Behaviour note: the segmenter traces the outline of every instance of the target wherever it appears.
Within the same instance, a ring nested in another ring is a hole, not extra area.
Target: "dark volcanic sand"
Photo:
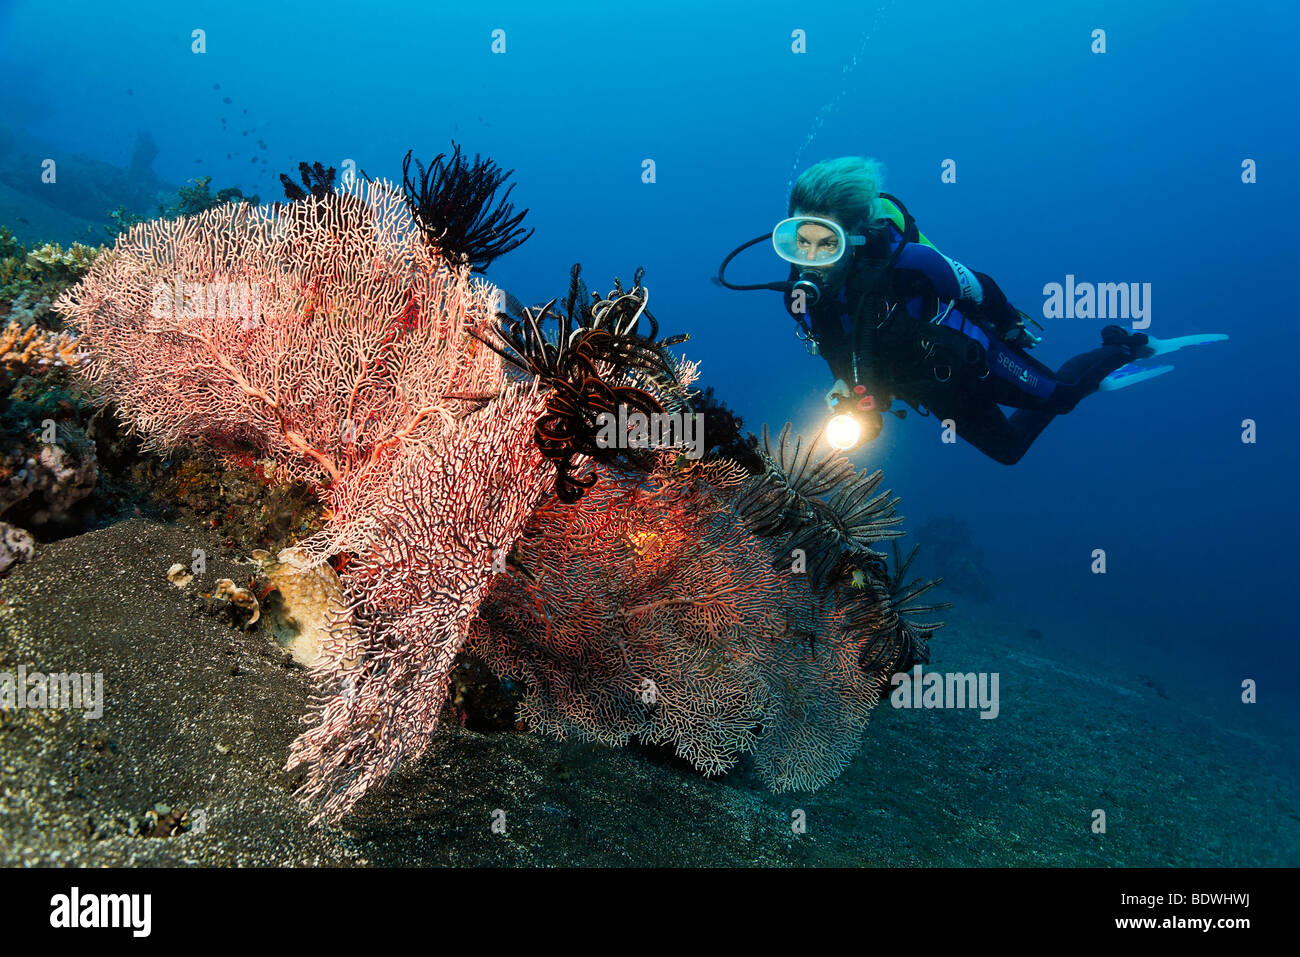
[[[205,531],[136,520],[41,547],[36,558],[0,581],[0,671],[104,672],[104,715],[96,722],[71,712],[21,710],[0,715],[0,863],[7,865],[750,865],[1294,865],[1300,861],[1294,745],[1250,726],[1258,717],[1226,696],[1211,707],[1171,679],[1156,688],[1131,670],[1108,674],[1047,639],[982,620],[955,620],[931,643],[937,671],[1000,671],[1002,715],[989,722],[972,711],[912,712],[880,707],[857,759],[839,781],[815,794],[770,795],[745,768],[712,782],[639,748],[617,750],[514,733],[478,734],[446,721],[422,760],[367,797],[342,827],[314,826],[290,793],[299,776],[281,770],[311,690],[307,674],[291,664],[259,626],[247,633],[205,612],[198,591],[211,591],[217,578],[246,579],[250,571]],[[134,836],[132,822],[159,803],[205,816],[207,829],[161,838]],[[194,546],[208,550],[208,572],[182,592],[165,579],[172,562],[188,563]],[[1088,830],[1094,807],[1108,811],[1106,835]],[[807,834],[790,833],[793,810],[806,811]],[[492,812],[506,811],[506,834],[493,833]]]

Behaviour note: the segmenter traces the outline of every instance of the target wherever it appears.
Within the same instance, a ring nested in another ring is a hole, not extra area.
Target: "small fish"
[[[232,101],[230,97],[223,97],[223,103],[228,104],[230,104]]]
[[[216,90],[220,90],[220,84],[218,83],[214,83],[213,85],[213,89]]]
[[[229,153],[226,154],[226,159],[229,160],[231,159],[231,154]]]
[[[128,89],[127,91],[127,95],[132,96],[134,95],[132,89]]]
[[[505,562],[508,568],[517,572],[529,581],[536,583],[536,579],[532,572],[523,564],[523,550],[520,542],[516,542],[506,557]]]

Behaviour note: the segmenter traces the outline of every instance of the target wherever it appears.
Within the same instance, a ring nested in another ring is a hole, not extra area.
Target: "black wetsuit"
[[[893,225],[869,233],[866,245],[857,248],[846,283],[837,296],[826,296],[809,313],[811,332],[834,375],[850,386],[863,385],[878,411],[886,411],[895,397],[918,409],[955,422],[957,434],[997,462],[1015,465],[1055,416],[1071,411],[1081,399],[1096,390],[1104,377],[1135,358],[1134,349],[1147,338],[1112,325],[1102,330],[1103,346],[1068,360],[1055,372],[1003,338],[1022,318],[989,275],[973,272],[983,293],[981,302],[955,296],[956,285],[936,271],[902,268],[895,253],[904,235]],[[1016,411],[1008,417],[998,406],[1012,406]],[[926,257],[943,260],[927,246]],[[791,298],[787,295],[787,309],[793,311]]]

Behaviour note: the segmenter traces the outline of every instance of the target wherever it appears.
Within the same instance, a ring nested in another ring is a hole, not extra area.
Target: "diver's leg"
[[[1014,434],[1016,444],[1012,447],[1020,450],[1015,460],[1003,464],[1012,464],[1019,459],[1057,415],[1072,411],[1082,398],[1096,391],[1104,377],[1131,360],[1131,356],[1118,357],[1115,347],[1105,346],[1066,361],[1056,373],[1057,386],[1045,404],[1037,408],[1019,408],[1010,417],[1008,424],[1010,432]]]
[[[1134,358],[1134,350],[1143,343],[1116,325],[1103,330],[1103,347],[1068,359],[1055,374],[1058,386],[1042,406],[1020,408],[1007,419],[996,404],[974,404],[972,410],[964,416],[965,432],[962,419],[958,421],[958,432],[995,460],[1003,464],[1015,464],[1057,415],[1071,411],[1083,397],[1096,391],[1102,379]]]
[[[1057,414],[1071,412],[1081,399],[1096,391],[1105,377],[1136,358],[1136,350],[1146,343],[1146,335],[1139,333],[1130,333],[1118,326],[1110,325],[1102,330],[1103,347],[1074,357],[1064,363],[1056,373],[1057,386],[1043,408]]]
[[[1009,424],[1017,439],[1019,451],[1017,459],[1022,456],[1057,415],[1043,407],[1039,409],[1019,409],[1012,414],[1009,419]]]
[[[986,398],[981,398],[959,403],[960,411],[949,414],[934,406],[930,407],[932,413],[941,419],[950,418],[955,422],[958,436],[997,462],[1007,465],[1014,465],[1021,459],[1039,433],[1054,416],[1041,410],[1020,410],[1009,420],[996,403]],[[1044,419],[1040,426],[1034,416]]]
[[[1108,326],[1102,331],[1103,347],[1068,359],[1055,374],[1057,385],[1047,400],[1036,407],[1021,407],[1008,418],[999,406],[996,388],[980,394],[941,393],[926,403],[933,414],[942,419],[950,418],[956,423],[958,435],[997,462],[1008,465],[1016,464],[1042,432],[1057,415],[1071,411],[1083,397],[1096,391],[1102,379],[1134,358],[1136,348],[1145,343],[1145,335],[1128,333],[1119,326]]]

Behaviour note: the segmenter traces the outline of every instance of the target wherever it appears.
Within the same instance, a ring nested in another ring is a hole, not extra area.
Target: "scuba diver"
[[[921,414],[955,422],[957,434],[995,461],[1008,465],[1017,463],[1055,416],[1070,412],[1087,394],[1126,387],[1172,370],[1170,365],[1143,366],[1137,363],[1194,344],[1228,339],[1224,334],[1199,335],[1163,340],[1111,324],[1101,329],[1101,347],[1070,359],[1055,371],[1027,354],[1040,340],[1025,325],[1042,326],[1012,305],[991,277],[944,256],[919,230],[901,200],[879,190],[884,168],[874,159],[845,157],[814,164],[799,177],[791,193],[787,216],[772,231],[733,250],[722,263],[715,281],[731,290],[779,290],[808,352],[825,358],[836,381],[826,398],[833,414],[825,432],[831,445],[844,451],[879,435],[885,412],[903,419],[907,412],[892,405],[899,398]],[[725,268],[740,252],[770,237],[777,254],[791,265],[787,282],[743,285],[726,281]],[[1009,417],[999,406],[1015,408]]]

